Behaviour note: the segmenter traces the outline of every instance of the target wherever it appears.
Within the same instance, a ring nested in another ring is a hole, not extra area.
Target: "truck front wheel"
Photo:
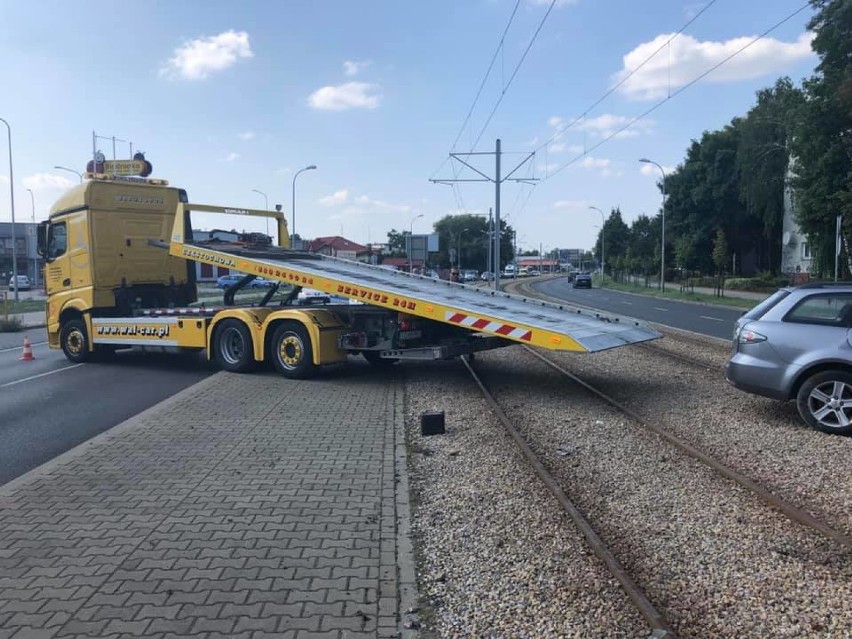
[[[67,359],[74,363],[82,363],[87,361],[91,358],[91,353],[89,349],[89,341],[85,321],[82,318],[78,319],[73,319],[63,323],[60,334],[61,347]]]
[[[226,319],[221,322],[216,330],[213,342],[214,358],[221,368],[227,371],[238,373],[248,372],[254,365],[253,349],[251,332],[244,322],[234,319]]]
[[[315,371],[316,367],[313,362],[312,348],[310,340],[305,329],[299,323],[287,322],[282,324],[275,330],[270,346],[270,356],[277,371],[287,378],[296,379],[304,379],[310,377]]]

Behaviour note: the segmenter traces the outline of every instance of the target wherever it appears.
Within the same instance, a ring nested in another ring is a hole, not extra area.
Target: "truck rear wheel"
[[[61,347],[67,359],[72,362],[77,363],[82,363],[88,361],[92,355],[89,349],[89,341],[85,321],[82,318],[78,319],[73,319],[63,323],[60,334]]]
[[[241,321],[234,319],[227,319],[222,321],[217,328],[213,339],[214,358],[221,368],[230,372],[240,373],[247,372],[253,368],[255,362],[253,356],[252,337],[249,328]]]
[[[313,361],[312,346],[308,335],[303,326],[294,322],[287,322],[282,324],[275,330],[270,346],[270,357],[277,371],[287,378],[296,379],[304,379],[312,376],[316,369]]]

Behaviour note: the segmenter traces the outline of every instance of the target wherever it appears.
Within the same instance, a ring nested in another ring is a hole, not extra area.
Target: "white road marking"
[[[654,310],[664,311],[668,311],[668,309],[666,308],[658,307],[654,307],[653,306]]]
[[[3,388],[12,386],[29,381],[43,377],[57,373],[73,369],[84,365],[82,363],[78,363],[58,369],[18,380],[0,385],[0,388]]]
[[[9,352],[17,350],[22,350],[22,346],[18,346],[12,348],[0,349],[0,353]],[[34,343],[31,344],[32,347],[48,344],[48,343],[49,342],[45,341],[44,342]]]
[[[702,319],[712,320],[715,321],[719,322],[723,322],[726,320],[709,316],[698,316]]]
[[[628,301],[621,301],[622,304],[628,305],[632,305],[632,302]]]

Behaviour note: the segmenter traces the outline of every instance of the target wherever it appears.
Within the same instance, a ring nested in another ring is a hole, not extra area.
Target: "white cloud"
[[[547,124],[557,129],[561,129],[564,124],[563,118],[557,116],[553,116],[548,119]]]
[[[291,173],[292,172],[290,168],[291,167],[280,167],[273,172],[277,175],[287,175]]]
[[[605,138],[615,134],[615,137],[633,137],[652,132],[654,124],[653,120],[639,120],[634,123],[627,129],[621,131],[619,130],[628,125],[634,118],[632,117],[609,114],[603,114],[596,117],[580,120],[577,124],[578,129],[590,132],[594,135]]]
[[[322,197],[317,201],[321,205],[327,207],[340,207],[340,212],[330,219],[339,219],[344,216],[360,215],[378,213],[410,213],[413,208],[407,205],[399,205],[372,198],[366,195],[352,195],[348,189],[341,189],[330,195]]]
[[[0,183],[8,184],[9,182],[9,177],[6,175],[0,174]]]
[[[370,65],[370,61],[355,61],[347,60],[343,62],[343,66],[345,75],[350,76],[354,76],[358,74]]]
[[[352,108],[362,108],[373,109],[378,107],[381,99],[381,86],[360,82],[350,82],[340,85],[322,87],[309,96],[309,103],[312,108],[323,110],[344,110]]]
[[[656,177],[661,177],[660,170],[656,165],[648,163],[642,163],[640,170],[640,173],[644,175],[652,175]],[[676,171],[676,167],[673,167],[662,165],[667,176]]]
[[[253,139],[254,139],[256,134],[252,131],[246,131],[239,134],[238,135],[239,138],[244,141],[249,141]]]
[[[560,200],[553,203],[552,208],[559,210],[578,210],[587,209],[589,205],[585,200]]]
[[[740,49],[755,37],[751,36],[734,38],[726,41],[700,41],[688,35],[681,34],[660,51],[620,87],[619,91],[631,99],[642,100],[658,99],[694,80],[699,75]],[[787,43],[771,38],[762,39],[708,75],[706,81],[718,83],[733,82],[783,73],[791,64],[813,55],[810,45],[814,35],[806,32],[799,36],[796,41]],[[640,44],[623,57],[623,68],[612,77],[618,83],[668,40],[673,34],[661,34],[651,41]]]
[[[605,168],[610,166],[611,162],[609,159],[603,158],[595,158],[591,156],[587,156],[580,162],[580,166],[587,168]]]
[[[240,158],[240,154],[233,152],[232,152],[220,159],[220,161],[229,162],[233,162]]]
[[[230,30],[211,37],[201,37],[190,41],[175,50],[174,55],[160,71],[160,76],[175,79],[201,80],[206,78],[213,72],[224,70],[232,66],[240,59],[252,58],[254,54],[251,50],[248,34],[244,31]]]
[[[35,192],[42,191],[55,191],[68,189],[78,184],[63,176],[49,173],[38,173],[23,178],[22,182],[25,188],[31,189]],[[3,176],[0,176],[1,181]],[[7,183],[9,178],[6,178]]]
[[[345,189],[334,192],[334,194],[320,198],[317,203],[327,207],[340,205],[346,203],[349,199],[349,191]]]

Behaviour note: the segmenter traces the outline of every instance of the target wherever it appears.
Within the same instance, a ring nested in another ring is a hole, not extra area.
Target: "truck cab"
[[[170,187],[162,180],[135,181],[123,180],[91,180],[70,190],[52,206],[48,220],[38,226],[38,250],[45,260],[45,286],[49,301],[46,311],[50,346],[58,346],[60,326],[70,319],[131,315],[139,309],[189,305],[197,299],[194,264],[173,256],[155,243],[166,243],[171,232],[178,203],[187,201],[184,190]]]

